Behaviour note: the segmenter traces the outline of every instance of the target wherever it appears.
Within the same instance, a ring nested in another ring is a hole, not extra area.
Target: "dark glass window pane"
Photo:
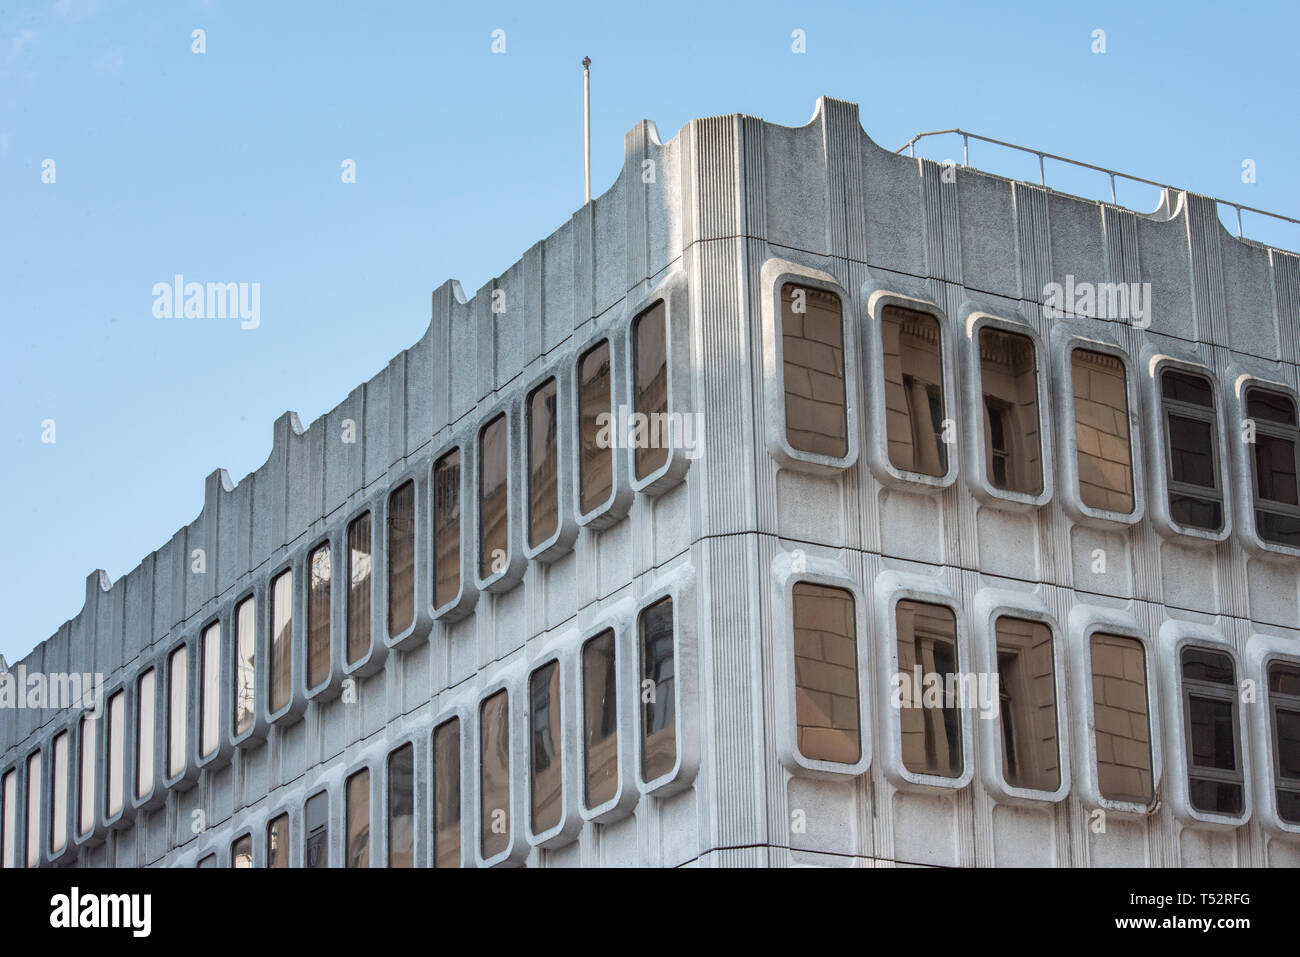
[[[1214,471],[1213,442],[1213,425],[1208,421],[1192,419],[1171,413],[1167,416],[1168,422],[1172,477],[1174,481],[1210,489],[1218,486]]]
[[[638,444],[635,451],[635,473],[638,480],[647,477],[666,464],[669,454],[669,442],[668,415],[669,411],[666,312],[664,302],[659,302],[638,317],[633,326],[635,412],[646,416],[648,435],[659,440]]]
[[[1291,780],[1300,785],[1300,711],[1277,708],[1275,712],[1275,722],[1277,739],[1278,759],[1277,768],[1279,777]]]
[[[1192,778],[1189,783],[1189,795],[1192,806],[1203,812],[1230,815],[1240,814],[1243,803],[1243,786],[1234,782],[1196,778]]]
[[[1300,824],[1300,667],[1287,662],[1273,661],[1268,666],[1268,678],[1275,764],[1275,792],[1278,815],[1282,820],[1292,824]]]
[[[1290,397],[1282,393],[1256,388],[1247,390],[1247,413],[1248,417],[1285,425],[1296,426],[1295,406]]]
[[[793,610],[796,719],[799,752],[807,759],[853,764],[861,757],[859,719],[860,715],[856,647],[855,601],[848,590],[797,581],[792,590]]]
[[[255,626],[256,622],[255,601],[250,597],[237,606],[235,614],[236,637],[233,670],[233,733],[238,736],[252,728],[255,714]]]
[[[1289,439],[1257,432],[1255,439],[1255,461],[1258,498],[1291,506],[1298,505],[1296,474],[1295,443]]]
[[[617,794],[618,784],[617,696],[615,632],[607,630],[586,642],[582,650],[584,721],[584,777],[587,808],[599,807]]]
[[[393,868],[409,868],[414,866],[414,747],[408,744],[390,753],[388,761],[388,867]]]
[[[345,807],[346,825],[346,843],[345,856],[346,868],[370,868],[370,793],[369,770],[361,770],[349,777],[346,783]]]
[[[270,709],[273,714],[286,707],[290,702],[292,683],[292,624],[293,582],[292,571],[286,570],[271,583],[271,642]]]
[[[508,468],[509,464],[508,425],[505,415],[501,414],[484,426],[480,434],[480,524],[481,528],[479,574],[482,579],[487,579],[505,568],[509,555],[508,528]]]
[[[330,546],[328,542],[315,549],[309,559],[308,636],[308,669],[307,684],[309,688],[316,688],[327,680],[330,672],[331,648],[331,557]]]
[[[1235,684],[1233,661],[1228,655],[1190,646],[1183,651],[1182,660],[1182,671],[1184,679],[1216,683],[1231,687]]]
[[[434,606],[440,608],[455,599],[460,589],[460,556],[461,548],[460,497],[460,450],[454,449],[438,459],[433,471],[434,517],[433,543],[434,585]]]
[[[1164,398],[1201,406],[1210,409],[1214,408],[1213,392],[1209,381],[1201,376],[1166,369],[1161,376],[1162,394]]]
[[[286,868],[290,867],[289,852],[289,815],[281,814],[269,822],[267,829],[267,868]]]
[[[178,776],[185,770],[187,763],[188,679],[188,648],[182,645],[170,655],[168,667],[168,713],[167,750],[168,756],[167,773],[168,777]]]
[[[558,825],[562,816],[561,710],[559,661],[552,661],[533,672],[530,678],[530,745],[532,780],[532,829],[535,834],[540,834]]]
[[[890,463],[899,470],[934,476],[945,475],[948,465],[947,446],[943,439],[945,411],[940,326],[932,315],[894,306],[887,306],[882,310],[881,329],[883,347],[886,426]]]
[[[914,695],[903,695],[900,717],[904,766],[911,772],[959,778],[963,770],[961,723],[958,695],[946,693],[951,686],[954,690],[958,669],[955,613],[945,606],[902,599],[896,606],[896,623],[899,673],[910,679],[920,667],[923,691],[927,676],[933,675],[942,691],[939,705],[927,704],[924,694],[921,701],[910,700]],[[908,681],[904,687],[910,687],[915,683]]]
[[[490,858],[507,850],[510,843],[510,794],[509,709],[507,692],[503,689],[482,702],[480,709],[480,810],[482,826],[481,849],[484,858]]]
[[[415,543],[415,487],[413,481],[407,481],[391,494],[388,505],[388,631],[390,636],[397,636],[406,631],[414,623]]]
[[[1134,510],[1134,500],[1126,375],[1122,361],[1114,356],[1083,349],[1074,349],[1071,354],[1079,492],[1083,504],[1091,508],[1127,514]]]
[[[612,410],[612,388],[609,341],[605,340],[584,354],[579,361],[579,389],[581,442],[580,501],[582,514],[591,513],[610,499],[613,488],[614,426],[611,422]]]
[[[1094,633],[1091,642],[1091,656],[1099,788],[1102,796],[1110,800],[1147,805],[1153,797],[1145,654],[1141,642],[1133,638]]]
[[[1288,695],[1300,696],[1300,667],[1288,665],[1280,662],[1273,662],[1269,669],[1269,687],[1271,692]]]
[[[1060,786],[1060,776],[1052,629],[1043,623],[1003,616],[997,619],[995,626],[998,670],[999,711],[1002,733],[1004,779],[1009,786],[1052,792]]]
[[[461,862],[460,719],[451,719],[435,729],[433,740],[434,760],[434,865],[440,868],[459,867]]]
[[[1183,526],[1216,531],[1223,527],[1222,502],[1208,500],[1171,493],[1169,499],[1171,520]]]
[[[1189,743],[1192,766],[1233,771],[1236,767],[1236,751],[1233,730],[1232,701],[1215,698],[1206,698],[1194,694],[1189,696],[1188,705],[1191,736]]]
[[[221,638],[220,622],[214,622],[203,631],[201,641],[202,668],[200,690],[200,756],[207,757],[218,748],[219,722],[219,705]]]
[[[673,605],[671,597],[665,597],[644,609],[639,615],[638,630],[641,670],[639,683],[642,715],[641,767],[643,781],[650,782],[671,772],[677,761],[676,734],[676,671],[675,667]]]
[[[305,851],[305,867],[310,868],[325,868],[329,866],[328,853],[328,794],[323,790],[307,800],[304,811]]]
[[[1263,540],[1277,544],[1295,547],[1300,547],[1300,516],[1292,516],[1256,510],[1256,524],[1258,533]]]
[[[253,868],[252,845],[252,838],[250,833],[236,839],[231,846],[231,868],[245,868],[249,869]]]
[[[1281,819],[1292,824],[1300,824],[1300,790],[1288,791],[1278,789],[1277,794],[1278,814]]]
[[[1043,480],[1038,397],[1038,372],[1035,345],[1028,336],[986,327],[980,330],[979,340],[981,371],[981,385],[984,395],[986,418],[985,447],[986,467],[990,482],[996,488],[1035,496],[1043,491]]]
[[[795,449],[836,458],[846,456],[848,448],[845,385],[842,308],[839,296],[826,290],[794,283],[785,283],[781,295],[782,349],[787,442]]]
[[[556,533],[558,525],[557,382],[552,377],[530,394],[527,404],[529,499],[529,545],[535,549]]]
[[[362,659],[370,651],[371,588],[371,517],[368,511],[353,521],[348,528],[348,598],[346,639],[347,649],[347,663],[351,665]]]
[[[151,668],[141,676],[137,685],[136,762],[136,798],[143,798],[153,790],[154,781],[156,726],[156,672]]]

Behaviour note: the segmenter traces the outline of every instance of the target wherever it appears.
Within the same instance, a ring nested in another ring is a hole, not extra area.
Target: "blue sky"
[[[649,117],[667,141],[692,117],[741,111],[791,126],[806,123],[822,93],[861,103],[865,131],[891,150],[919,131],[957,126],[1254,206],[1300,217],[1300,125],[1297,120],[1296,5],[1185,3],[1175,13],[1128,3],[1001,3],[993,15],[970,3],[845,3],[463,4],[72,0],[0,4],[0,450],[0,492],[11,546],[0,551],[1,653],[14,662],[80,610],[86,574],[101,567],[116,581],[200,512],[205,475],[222,466],[238,481],[267,458],[274,418],[293,408],[307,425],[423,334],[431,289],[454,276],[470,293],[567,220],[582,203],[581,56],[593,61],[593,190],[599,194],[617,177],[626,129]],[[154,318],[152,286],[179,273],[198,280],[261,283],[260,327],[242,331],[237,321]],[[1034,164],[991,147],[972,147],[972,165],[1023,178],[1037,177]],[[1247,220],[1247,234],[1296,250],[1300,233]],[[1105,181],[1049,172],[1049,184],[1102,198]],[[1120,202],[1152,209],[1155,191],[1121,188]],[[959,142],[932,144],[925,155],[960,158]],[[356,161],[356,183],[341,183],[342,160]],[[1256,161],[1257,183],[1242,183],[1242,160]],[[192,30],[206,31],[206,53],[192,53]],[[791,52],[793,30],[806,32],[806,54]],[[506,53],[490,52],[495,29],[505,30]],[[1092,53],[1095,29],[1105,30],[1106,53]],[[44,160],[54,159],[55,183],[42,183]],[[40,441],[51,418],[56,441]]]

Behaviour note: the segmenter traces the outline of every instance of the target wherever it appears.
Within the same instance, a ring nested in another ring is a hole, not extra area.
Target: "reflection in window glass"
[[[940,325],[933,315],[895,306],[885,306],[881,318],[886,408],[886,429],[890,462],[897,470],[934,476],[947,474],[948,452],[945,437],[945,408]]]
[[[642,720],[641,725],[641,772],[643,781],[651,782],[673,771],[677,760],[676,733],[676,671],[675,664],[673,603],[671,597],[664,597],[641,611],[638,621],[638,632]]]
[[[1256,532],[1265,542],[1300,548],[1300,488],[1297,484],[1297,450],[1300,446],[1300,433],[1297,429],[1295,407],[1291,397],[1283,393],[1251,387],[1246,394],[1248,416],[1254,427],[1254,453],[1252,460],[1255,484],[1255,512]]]
[[[246,868],[250,870],[253,866],[252,838],[251,834],[245,834],[231,843],[231,867],[239,869]]]
[[[536,548],[553,536],[558,527],[557,383],[552,377],[535,389],[529,396],[527,402],[527,433],[529,505],[529,547]]]
[[[1147,697],[1147,680],[1144,648],[1141,642],[1133,638],[1097,633],[1091,638],[1091,658],[1099,790],[1103,797],[1109,800],[1147,805],[1153,798],[1152,765]]]
[[[896,606],[896,624],[899,673],[909,680],[920,669],[923,690],[931,674],[941,691],[938,705],[923,695],[920,702],[914,700],[915,681],[906,680],[901,684],[904,692],[900,711],[903,763],[913,773],[956,778],[963,774],[962,735],[957,678],[961,670],[957,650],[955,613],[947,606],[901,599]]]
[[[154,782],[155,743],[156,678],[154,670],[150,669],[143,674],[138,682],[136,740],[137,775],[136,788],[136,798],[144,798],[153,790]]]
[[[1071,353],[1079,493],[1081,502],[1090,508],[1124,514],[1131,514],[1135,507],[1129,427],[1129,414],[1125,368],[1121,360],[1112,355],[1076,348]]]
[[[267,828],[267,868],[286,868],[290,867],[289,852],[289,814],[281,814],[269,822]]]
[[[119,691],[108,702],[108,734],[106,788],[107,786],[106,813],[109,818],[114,817],[122,811],[124,805],[125,711],[125,700],[124,693]]]
[[[782,355],[785,399],[786,440],[793,449],[836,458],[846,456],[848,449],[845,385],[842,306],[839,296],[826,290],[794,283],[784,283],[781,292]]]
[[[480,525],[479,576],[485,580],[505,569],[509,556],[508,476],[509,456],[507,419],[503,412],[484,426],[480,434],[480,489]]]
[[[235,655],[232,672],[233,682],[233,733],[237,736],[251,729],[253,725],[255,704],[255,602],[251,596],[237,606],[235,614]]]
[[[409,868],[414,866],[414,747],[408,744],[393,751],[388,757],[388,864],[389,868]]]
[[[364,658],[370,649],[371,639],[370,629],[371,607],[371,517],[368,511],[351,522],[348,528],[348,577],[349,581],[346,630],[347,664],[352,665]]]
[[[634,321],[632,337],[634,354],[633,359],[635,412],[645,416],[650,436],[658,436],[658,442],[639,443],[635,450],[635,476],[640,480],[652,474],[667,463],[670,450],[668,430],[666,426],[655,427],[653,423],[667,423],[669,410],[666,313],[665,305],[661,300]]]
[[[270,652],[270,712],[276,713],[289,705],[292,686],[292,634],[293,578],[291,570],[286,570],[273,580],[270,587],[271,621]]]
[[[560,823],[562,816],[561,711],[559,662],[554,659],[530,675],[530,742],[532,831],[536,834],[544,833]]]
[[[490,858],[507,850],[510,842],[510,768],[507,691],[503,690],[484,700],[480,707],[480,810],[482,826],[481,849],[484,858]]]
[[[0,806],[0,812],[3,816],[3,829],[2,848],[0,848],[0,866],[6,869],[16,868],[17,810],[17,774],[13,769],[3,775],[3,802]]]
[[[792,591],[796,714],[799,753],[807,759],[852,764],[861,758],[859,693],[856,654],[855,601],[848,590],[801,581],[794,584]]]
[[[93,830],[95,822],[96,755],[98,723],[96,719],[83,716],[80,721],[80,733],[79,816],[79,836],[89,834]]]
[[[327,868],[329,864],[328,841],[328,793],[322,790],[307,800],[304,810],[304,860],[306,868]]]
[[[395,637],[409,629],[414,622],[415,598],[414,592],[415,574],[414,566],[415,552],[415,487],[413,481],[407,481],[391,494],[388,505],[388,634]]]
[[[52,852],[57,855],[67,846],[67,820],[69,783],[68,774],[68,734],[65,730],[55,737],[52,748],[53,755],[50,841]]]
[[[1011,787],[1052,792],[1060,786],[1060,776],[1052,629],[1043,623],[1002,616],[995,623],[999,702],[998,715],[1002,732],[1002,766],[1004,781]]]
[[[611,800],[618,791],[617,695],[615,633],[607,630],[587,641],[582,650],[584,726],[584,776],[586,807],[595,808]]]
[[[985,464],[988,481],[996,489],[1038,496],[1043,490],[1043,478],[1038,397],[1038,375],[1036,351],[1033,341],[1027,336],[984,326],[979,335],[981,389],[983,393],[984,411]]]
[[[1278,818],[1290,824],[1300,824],[1300,666],[1289,662],[1273,661],[1268,666],[1269,706],[1271,710],[1275,776],[1274,781]]]
[[[168,665],[167,771],[167,776],[172,779],[183,773],[187,763],[188,675],[188,646],[182,645],[170,655]]]
[[[214,622],[203,631],[201,639],[202,668],[200,690],[200,756],[206,758],[215,752],[218,746],[221,637],[220,622]]]
[[[583,354],[579,361],[579,389],[581,452],[580,473],[580,510],[584,515],[594,511],[610,499],[613,491],[613,444],[611,440],[612,388],[609,341],[605,340]]]
[[[442,868],[460,867],[461,859],[460,719],[451,719],[435,729],[433,740],[434,762],[434,800],[433,805],[434,857],[435,867]]]
[[[307,687],[313,689],[324,683],[329,678],[331,658],[331,558],[330,546],[327,541],[313,551],[308,560],[309,582],[307,616]]]
[[[26,863],[29,868],[38,866],[40,854],[41,785],[42,761],[39,750],[28,758],[27,767]]]
[[[1228,655],[1202,648],[1186,647],[1182,654],[1182,677],[1185,712],[1190,801],[1193,807],[1203,812],[1234,815],[1242,812],[1244,796],[1243,774],[1238,757],[1237,696],[1234,663]]]
[[[349,868],[370,868],[370,793],[369,770],[361,770],[350,776],[346,783],[345,805],[346,831],[345,866]]]
[[[438,459],[433,471],[433,493],[434,497],[433,536],[434,607],[441,608],[456,598],[460,588],[460,564],[461,542],[460,513],[460,450],[454,449]]]
[[[1216,428],[1214,393],[1209,381],[1202,376],[1166,369],[1161,376],[1161,383],[1169,463],[1168,468],[1169,503],[1171,519],[1180,525],[1214,531],[1223,528],[1223,498],[1218,479]]]

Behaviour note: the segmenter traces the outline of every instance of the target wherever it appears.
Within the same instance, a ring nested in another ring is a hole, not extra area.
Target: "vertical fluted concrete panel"
[[[1188,207],[1187,228],[1192,276],[1193,299],[1196,320],[1195,337],[1208,342],[1228,344],[1227,309],[1225,300],[1223,268],[1219,241],[1222,230],[1217,213],[1217,205],[1209,198],[1189,193],[1185,195]]]
[[[944,170],[939,164],[923,159],[918,161],[921,171],[920,188],[925,215],[926,277],[936,280],[960,283],[962,279],[961,222],[956,180],[944,183]]]

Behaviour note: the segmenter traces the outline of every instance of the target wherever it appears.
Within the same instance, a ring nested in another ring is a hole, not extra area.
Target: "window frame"
[[[336,647],[340,652],[340,680],[367,677],[380,671],[386,660],[389,648],[384,639],[386,632],[386,585],[379,580],[385,574],[384,555],[382,550],[386,532],[376,529],[382,521],[386,530],[385,505],[385,491],[371,494],[350,510],[341,524],[340,545],[342,552],[341,568],[344,594],[341,600],[341,633]],[[369,548],[370,570],[369,647],[355,662],[348,663],[348,633],[352,595],[351,574],[351,553],[349,538],[351,526],[368,514],[370,524]],[[332,598],[335,572],[331,564]]]
[[[294,835],[295,831],[295,817],[293,809],[287,806],[278,806],[265,816],[261,834],[263,846],[260,859],[264,868],[270,869],[270,835],[271,825],[282,816],[287,822],[288,858],[288,868],[301,867],[298,854],[300,850],[295,845]]]
[[[166,682],[163,673],[168,664],[168,658],[155,655],[141,664],[132,677],[131,686],[132,692],[128,700],[130,711],[128,721],[129,734],[128,745],[131,776],[128,782],[127,796],[133,811],[152,810],[163,805],[167,799],[164,775],[166,768],[166,756],[160,745],[160,715],[166,716],[166,700],[163,693]],[[140,749],[142,728],[140,724],[142,698],[141,684],[145,675],[153,671],[152,783],[149,792],[141,796],[138,792],[141,756]],[[164,748],[166,743],[165,732],[161,737]]]
[[[258,711],[265,727],[290,724],[305,711],[306,702],[300,690],[305,681],[305,639],[306,593],[304,577],[305,553],[304,549],[296,549],[290,557],[273,566],[264,586],[265,605],[257,612],[262,625],[261,644],[257,647],[261,655],[265,686],[255,697]],[[289,673],[288,700],[280,709],[272,711],[272,649],[275,625],[274,587],[282,575],[290,574]]]
[[[474,588],[481,592],[503,593],[513,588],[522,580],[527,564],[523,549],[521,474],[522,433],[518,397],[512,396],[494,403],[482,414],[477,416],[472,441],[475,451],[471,476],[474,503],[472,533],[472,571]],[[483,461],[481,450],[483,431],[499,417],[504,417],[506,428],[506,538],[508,553],[505,567],[485,578],[481,576],[483,537],[482,497]],[[466,467],[462,463],[462,493]],[[462,537],[465,528],[462,516]]]
[[[431,490],[429,486],[433,463],[422,458],[393,475],[378,501],[382,503],[382,534],[378,537],[382,550],[380,575],[372,602],[378,601],[384,654],[394,649],[406,651],[416,647],[427,637],[433,619],[428,609],[432,601],[431,538]],[[389,607],[392,564],[391,529],[390,515],[392,496],[409,482],[412,487],[412,518],[413,528],[411,624],[396,635],[390,634]]]
[[[47,848],[51,806],[46,803],[50,797],[47,787],[49,767],[53,762],[48,760],[50,739],[44,739],[35,747],[25,753],[22,762],[22,826],[21,841],[22,847],[21,868],[41,867],[48,862]],[[33,776],[33,762],[37,765]],[[37,813],[33,821],[33,809]]]
[[[410,746],[412,767],[411,791],[412,809],[412,868],[426,868],[426,853],[427,843],[423,837],[420,822],[428,818],[429,809],[424,806],[424,797],[427,791],[422,782],[428,768],[423,763],[423,752],[418,733],[412,732],[398,737],[390,742],[385,742],[382,754],[383,775],[380,789],[382,802],[380,817],[382,823],[381,848],[382,862],[378,867],[391,868],[391,830],[392,802],[391,763],[394,754],[406,747]]]
[[[462,428],[456,435],[442,444],[431,457],[428,467],[429,522],[428,529],[428,605],[426,610],[430,620],[452,624],[468,616],[476,605],[479,595],[472,569],[477,557],[477,498],[473,486],[477,472],[475,432],[471,434]],[[457,489],[459,574],[457,591],[453,598],[441,605],[436,604],[436,555],[432,554],[437,547],[437,467],[442,460],[455,451],[459,456]]]
[[[1246,722],[1250,727],[1249,741],[1251,745],[1250,758],[1253,771],[1253,793],[1256,818],[1267,833],[1273,836],[1294,840],[1300,837],[1300,822],[1291,823],[1280,817],[1277,804],[1276,789],[1278,761],[1275,744],[1272,700],[1268,687],[1268,670],[1276,662],[1300,669],[1300,654],[1294,638],[1254,633],[1247,639],[1244,657],[1244,671],[1238,674],[1254,681],[1263,696],[1251,708],[1244,709]]]
[[[104,769],[102,763],[101,747],[105,723],[103,714],[98,718],[89,718],[88,709],[77,713],[69,729],[75,746],[75,768],[71,780],[70,799],[75,805],[70,818],[70,845],[76,850],[98,846],[104,842],[107,831],[103,817],[105,807],[103,799],[106,785],[103,779]],[[85,731],[83,719],[91,720],[94,731],[94,741],[90,744],[94,762],[94,777],[89,783],[91,798],[91,828],[83,833],[81,828],[82,791],[86,785],[83,779],[83,755]],[[107,698],[105,694],[102,702],[106,706]]]
[[[577,733],[580,722],[577,705],[573,656],[569,652],[576,639],[576,631],[568,630],[546,644],[529,663],[523,686],[529,697],[525,747],[527,778],[525,832],[529,845],[553,849],[567,845],[577,838],[585,821],[575,812],[575,788],[583,786],[579,776],[580,761],[575,759],[581,746]],[[534,773],[532,747],[532,713],[531,685],[534,674],[553,662],[557,663],[559,678],[559,700],[552,703],[560,709],[559,755],[561,783],[561,803],[560,820],[552,827],[539,832],[533,829]]]
[[[303,702],[304,712],[306,703],[316,701],[323,704],[341,695],[344,676],[342,669],[344,649],[341,643],[345,624],[343,619],[345,596],[339,585],[341,580],[342,554],[346,546],[346,531],[335,528],[325,535],[314,539],[303,551],[301,593],[303,621],[300,644],[302,661],[300,683],[295,680],[295,696]],[[309,663],[311,651],[311,587],[312,557],[323,548],[327,549],[330,561],[329,620],[329,655],[325,678],[313,688],[308,686],[310,679]]]
[[[266,738],[267,727],[264,715],[268,679],[266,661],[268,648],[266,618],[269,602],[267,598],[268,585],[266,580],[260,578],[237,593],[229,608],[228,621],[230,630],[228,638],[223,632],[223,651],[227,654],[222,668],[227,684],[228,695],[223,698],[227,708],[226,718],[231,748],[252,748]],[[250,727],[241,733],[236,731],[235,716],[236,704],[235,699],[236,663],[239,647],[238,623],[240,610],[247,600],[253,600],[252,628],[253,666],[253,690]]]
[[[1238,440],[1232,442],[1234,473],[1231,478],[1236,487],[1237,523],[1242,543],[1253,553],[1300,557],[1300,547],[1286,545],[1265,540],[1259,533],[1255,517],[1257,488],[1254,445],[1241,441],[1238,434]],[[1292,400],[1300,422],[1300,394],[1291,385],[1258,374],[1238,363],[1231,363],[1225,377],[1230,384],[1228,395],[1230,420],[1240,429],[1249,418],[1246,394],[1252,389],[1280,393]],[[1256,421],[1256,431],[1282,437],[1287,427]],[[1300,459],[1300,438],[1295,438],[1296,456]]]
[[[643,794],[666,798],[688,789],[694,782],[700,768],[699,719],[698,652],[696,588],[693,570],[688,566],[661,576],[653,587],[638,598],[631,625],[635,686],[639,687],[641,672],[640,620],[643,612],[664,598],[671,598],[673,610],[674,648],[674,673],[677,759],[674,768],[663,775],[648,781],[642,778],[643,710],[638,696],[634,703],[635,721],[633,728],[636,787]]]
[[[634,684],[631,657],[634,653],[631,640],[630,607],[621,603],[600,613],[594,621],[580,632],[575,651],[577,740],[576,761],[576,795],[579,812],[583,820],[603,824],[612,823],[630,815],[641,795],[634,783],[635,773],[629,763],[637,752],[631,735],[635,719],[632,703]],[[589,642],[608,631],[613,631],[616,728],[615,735],[618,762],[617,781],[613,797],[595,806],[588,806],[586,794],[586,684],[582,658]]]
[[[193,696],[197,658],[196,653],[199,631],[192,631],[180,640],[167,646],[162,654],[163,670],[163,683],[162,699],[166,707],[162,720],[164,732],[162,736],[163,754],[161,783],[164,790],[188,791],[197,783],[199,771],[194,762],[193,755],[195,749],[196,719],[198,715],[197,699]],[[182,720],[185,734],[184,765],[178,774],[170,775],[171,719],[172,715],[171,696],[173,686],[172,663],[174,655],[183,649],[186,656],[186,669],[184,687],[186,712]]]
[[[572,506],[575,525],[598,531],[608,528],[622,520],[629,512],[634,496],[630,481],[629,456],[623,453],[633,451],[621,448],[624,439],[619,434],[619,405],[628,405],[630,389],[626,374],[629,368],[627,356],[628,342],[622,316],[614,315],[595,321],[574,349],[568,362],[569,367],[571,422],[573,440],[571,444]],[[588,511],[583,511],[582,490],[582,384],[581,365],[587,354],[603,342],[608,342],[610,377],[610,413],[613,417],[614,447],[610,449],[611,471],[611,490],[604,501]]]
[[[530,380],[522,390],[520,404],[521,433],[520,456],[523,497],[521,512],[521,539],[525,561],[554,562],[572,550],[580,529],[574,513],[577,475],[573,470],[577,432],[576,418],[571,404],[575,396],[572,381],[576,359],[565,351],[559,359]],[[557,519],[555,531],[536,546],[529,544],[532,515],[531,428],[530,402],[533,394],[551,380],[555,380],[556,424],[556,473]]]
[[[477,827],[476,808],[478,804],[476,781],[467,784],[466,769],[477,774],[477,729],[471,734],[466,730],[478,721],[477,704],[472,705],[462,698],[438,712],[424,739],[429,770],[427,786],[428,815],[422,823],[428,832],[427,842],[429,868],[438,869],[436,813],[437,809],[437,768],[436,735],[438,730],[451,721],[459,722],[458,736],[460,816],[459,822],[460,852],[458,867],[467,867],[476,861],[476,856],[467,851],[469,840],[478,842],[479,832],[467,835],[467,827]],[[417,834],[422,825],[417,822]]]
[[[25,860],[21,859],[20,851],[25,833],[25,825],[21,808],[25,801],[25,793],[21,785],[21,760],[13,760],[17,754],[11,756],[10,762],[0,766],[0,870],[18,870],[25,864]],[[15,801],[11,802],[5,798],[4,789],[9,780],[13,781]],[[6,849],[4,845],[4,831],[10,827],[12,821],[12,846]],[[8,862],[4,859],[6,851],[13,856]]]
[[[74,763],[76,756],[73,745],[74,737],[71,727],[62,725],[49,734],[41,750],[48,755],[43,768],[43,802],[46,808],[46,819],[42,837],[42,852],[45,859],[51,862],[56,862],[76,856],[73,838],[74,824],[73,817],[75,790]],[[64,841],[62,848],[55,849],[53,832],[58,816],[55,812],[55,794],[59,787],[57,772],[57,743],[61,737],[64,743],[64,773],[63,777],[64,807],[63,819]]]
[[[134,810],[132,803],[133,783],[133,694],[130,683],[119,676],[112,685],[106,686],[103,693],[103,712],[100,719],[103,723],[97,732],[98,763],[96,776],[98,785],[101,789],[96,802],[101,814],[101,823],[106,830],[119,831],[131,826]],[[122,807],[117,813],[109,813],[109,791],[111,780],[109,770],[109,760],[111,749],[111,704],[115,696],[120,693],[123,697],[123,710]]]
[[[471,748],[469,764],[462,761],[461,778],[462,802],[467,794],[471,797],[472,851],[467,853],[464,829],[466,820],[462,811],[462,860],[471,859],[477,867],[517,866],[523,863],[532,847],[523,838],[524,830],[519,826],[528,813],[525,797],[529,789],[526,780],[515,772],[528,766],[524,743],[526,736],[526,708],[520,706],[524,677],[520,672],[520,666],[517,662],[508,673],[501,673],[483,685],[473,698],[471,725],[461,724],[462,748],[468,738]],[[482,842],[483,827],[481,790],[483,769],[481,761],[482,711],[484,703],[501,691],[507,692],[507,723],[510,791],[509,800],[509,830],[505,849],[490,857],[484,857]],[[469,768],[472,778],[465,772]]]
[[[368,869],[383,867],[387,861],[380,855],[378,837],[381,833],[375,825],[379,785],[378,776],[367,758],[347,766],[340,780],[340,801],[341,825],[338,830],[337,839],[340,843],[339,868],[348,869],[348,798],[349,784],[356,775],[363,772],[367,773],[367,837]],[[308,797],[314,796],[320,791],[313,791]],[[331,798],[331,811],[334,803]],[[330,840],[335,839],[331,833]]]
[[[318,786],[318,782],[305,790],[305,794],[295,810],[291,811],[291,850],[294,844],[292,834],[298,832],[297,850],[291,858],[292,866],[307,869],[307,851],[310,835],[308,829],[307,804],[317,797],[323,795],[325,800],[325,870],[337,865],[334,861],[340,861],[343,851],[340,839],[341,830],[339,819],[336,815],[336,793],[344,788],[339,784],[333,786]],[[336,841],[340,842],[336,848]]]
[[[216,769],[229,764],[234,750],[229,731],[230,727],[231,697],[228,693],[230,689],[232,623],[234,603],[227,603],[220,612],[209,617],[195,630],[193,639],[197,666],[190,669],[191,695],[195,706],[194,731],[189,745],[190,763],[196,779],[199,772],[208,768]],[[218,626],[217,644],[218,650],[216,688],[216,744],[212,752],[206,756],[202,755],[203,707],[205,701],[204,684],[204,634],[214,625]]]

